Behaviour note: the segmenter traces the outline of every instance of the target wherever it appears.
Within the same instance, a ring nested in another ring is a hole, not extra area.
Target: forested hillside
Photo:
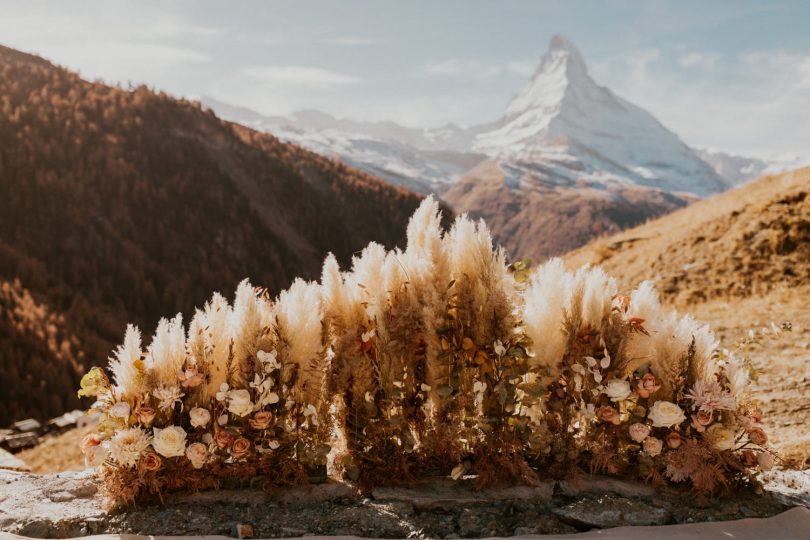
[[[325,254],[331,250],[346,265],[354,252],[374,239],[390,247],[400,242],[407,220],[421,198],[339,163],[217,118],[194,102],[179,100],[143,87],[126,90],[87,81],[40,58],[0,47],[0,278],[20,281],[36,300],[64,318],[65,329],[77,336],[88,365],[103,363],[130,320],[150,333],[160,316],[178,311],[188,314],[215,290],[230,291],[245,276],[275,293],[297,276],[316,277]],[[33,360],[21,352],[4,359],[3,369],[14,365],[19,373],[35,373]],[[44,398],[33,389],[27,394],[32,403]],[[28,414],[47,412],[22,407]]]

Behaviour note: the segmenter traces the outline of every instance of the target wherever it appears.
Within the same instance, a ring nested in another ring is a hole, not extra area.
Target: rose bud
[[[89,433],[83,437],[80,447],[83,454],[87,454],[89,450],[93,447],[100,445],[102,441],[99,435],[95,433]]]
[[[666,437],[666,442],[670,449],[676,449],[680,447],[682,443],[682,437],[676,431],[671,431]]]
[[[753,467],[757,465],[758,461],[756,456],[753,451],[749,450],[744,450],[741,454],[740,459],[744,466],[749,467]]]
[[[768,442],[768,438],[765,432],[760,428],[752,428],[748,433],[749,440],[753,443],[761,446],[766,444]]]
[[[209,457],[208,448],[203,444],[198,442],[190,445],[186,448],[186,456],[190,461],[195,469],[199,469],[207,463]]]

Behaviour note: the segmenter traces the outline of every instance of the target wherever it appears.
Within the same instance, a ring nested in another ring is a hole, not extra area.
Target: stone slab
[[[375,501],[386,502],[399,502],[412,504],[416,510],[432,510],[440,508],[457,507],[465,507],[492,503],[496,501],[526,501],[545,502],[551,500],[554,489],[554,481],[543,482],[537,487],[517,486],[500,489],[489,489],[476,491],[473,479],[455,480],[447,478],[433,478],[420,481],[410,487],[382,487],[372,490],[372,496]]]
[[[23,471],[30,471],[30,467],[25,462],[9,452],[3,449],[0,449],[0,469]]]
[[[536,535],[514,536],[514,540],[590,540],[594,539],[609,540],[703,540],[722,538],[730,538],[736,540],[765,540],[769,539],[788,540],[810,540],[810,510],[804,507],[797,507],[776,516],[758,519],[752,518],[732,521],[660,526],[620,527],[576,534],[554,535]],[[230,537],[220,535],[200,536],[163,536],[117,535],[106,534],[86,537],[90,540],[225,540]],[[308,540],[361,540],[356,536],[308,536]],[[7,533],[0,533],[0,540],[19,540],[26,537]]]

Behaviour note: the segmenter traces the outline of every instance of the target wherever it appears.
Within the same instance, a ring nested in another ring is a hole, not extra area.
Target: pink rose
[[[186,456],[192,464],[195,469],[200,469],[207,463],[209,456],[207,445],[197,442],[190,445],[186,449]]]
[[[147,406],[141,406],[136,410],[136,414],[140,423],[148,427],[153,422],[156,415],[156,412],[154,408]]]
[[[661,384],[657,380],[654,375],[650,373],[646,373],[639,381],[637,385],[636,392],[641,398],[649,398],[650,396],[661,388]]]
[[[602,421],[611,423],[618,426],[621,422],[619,412],[611,406],[606,405],[598,408],[597,411],[597,417]]]
[[[663,448],[663,443],[661,440],[654,437],[648,437],[644,440],[643,447],[644,452],[653,457],[654,457],[660,454]]]
[[[273,416],[271,412],[265,411],[254,413],[253,417],[249,420],[249,424],[252,429],[258,430],[262,430],[267,429],[273,420]]]
[[[629,434],[632,440],[638,443],[641,443],[649,436],[651,429],[650,427],[644,424],[640,423],[633,423],[629,428]]]
[[[155,471],[159,469],[162,463],[161,459],[156,453],[152,452],[148,452],[141,457],[138,463],[139,469],[146,472],[150,472]]]
[[[200,385],[203,381],[203,377],[198,372],[196,366],[188,369],[178,371],[178,379],[180,382],[182,387],[187,388],[192,388]]]
[[[231,447],[231,454],[234,459],[238,459],[244,457],[249,453],[251,445],[250,441],[243,437],[238,437],[233,443]]]
[[[713,419],[713,413],[710,411],[700,410],[695,414],[691,414],[692,422],[692,427],[696,429],[700,433],[704,432],[707,426],[712,423]]]
[[[217,446],[222,449],[229,448],[234,442],[235,437],[228,432],[223,430],[218,430],[214,435],[214,441]]]

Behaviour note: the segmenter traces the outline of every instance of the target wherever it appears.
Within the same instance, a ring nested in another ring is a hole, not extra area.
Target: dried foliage
[[[88,463],[101,466],[108,492],[119,502],[174,490],[205,489],[228,479],[263,479],[265,486],[311,481],[323,476],[330,453],[338,473],[366,488],[386,484],[406,484],[425,474],[476,475],[479,487],[537,483],[539,477],[579,478],[585,470],[661,482],[688,482],[701,495],[715,494],[746,479],[752,469],[772,466],[760,410],[748,400],[746,368],[740,359],[719,351],[710,330],[688,317],[663,310],[650,283],[624,296],[602,269],[585,267],[571,274],[555,259],[532,273],[524,261],[507,266],[504,254],[494,248],[486,226],[462,216],[443,234],[437,203],[429,199],[418,209],[409,226],[407,249],[389,251],[374,242],[355,257],[350,270],[342,272],[333,256],[326,259],[320,283],[297,281],[274,300],[243,281],[232,306],[218,294],[193,317],[186,335],[180,317],[160,323],[151,344],[142,351],[138,331],[131,327],[110,365],[113,381],[96,368],[82,380],[82,395],[96,395],[103,418],[99,431],[83,441]]]

